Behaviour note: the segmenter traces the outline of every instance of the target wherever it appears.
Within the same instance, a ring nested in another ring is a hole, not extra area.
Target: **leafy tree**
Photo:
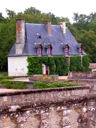
[[[2,13],[0,13],[0,23],[3,21],[4,17],[3,18]]]
[[[34,8],[36,7],[31,7],[27,9],[25,9],[24,14],[31,15],[36,14],[40,14],[42,12],[37,9]]]
[[[79,14],[77,13],[73,13],[74,17],[73,15],[73,20],[76,21],[76,24],[79,20]]]
[[[6,10],[7,14],[9,17],[10,18],[14,18],[16,14],[14,11],[7,9]]]
[[[83,35],[82,35],[78,38],[77,39],[78,42],[82,43],[84,51],[85,51],[90,59],[90,62],[96,62],[96,36],[94,31],[90,30],[91,31],[85,31]]]

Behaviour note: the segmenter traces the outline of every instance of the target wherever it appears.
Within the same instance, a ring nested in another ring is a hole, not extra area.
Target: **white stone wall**
[[[44,76],[46,73],[46,65],[44,64],[42,64],[42,68]]]
[[[26,76],[28,71],[27,67],[28,63],[27,60],[27,56],[21,56],[19,57],[8,57],[8,76]]]

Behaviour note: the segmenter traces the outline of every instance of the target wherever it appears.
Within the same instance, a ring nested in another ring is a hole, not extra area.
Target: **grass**
[[[26,87],[24,82],[18,82],[12,81],[10,80],[14,78],[12,77],[10,77],[6,76],[8,77],[1,76],[0,79],[0,88],[14,89],[26,89],[28,87]]]
[[[8,76],[8,72],[0,72],[0,75],[4,76]]]
[[[35,86],[39,89],[47,88],[51,88],[62,87],[69,87],[78,86],[82,86],[74,83],[61,83],[63,82],[57,83],[46,83],[39,81],[40,82],[35,82],[34,85]]]

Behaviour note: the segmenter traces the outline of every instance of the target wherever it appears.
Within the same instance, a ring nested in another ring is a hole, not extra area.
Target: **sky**
[[[24,12],[25,9],[32,7],[34,7],[42,12],[46,13],[50,12],[56,16],[62,17],[66,17],[71,21],[69,22],[73,22],[72,16],[73,18],[73,13],[85,14],[88,15],[93,12],[93,13],[96,12],[96,0],[2,0],[2,2],[0,4],[0,13],[1,11],[4,17],[8,16],[7,15],[6,12],[6,8],[10,10],[15,11],[16,13],[20,12]]]

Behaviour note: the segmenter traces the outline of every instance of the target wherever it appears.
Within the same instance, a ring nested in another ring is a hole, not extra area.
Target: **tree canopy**
[[[90,58],[90,62],[96,62],[96,13],[92,13],[89,15],[82,14],[76,13],[73,14],[73,17],[74,23],[70,23],[70,20],[66,17],[57,17],[52,13],[51,12],[47,13],[43,13],[39,10],[33,7],[32,7],[25,9],[25,11],[24,12],[20,12],[16,14],[13,10],[6,9],[7,17],[3,17],[2,12],[0,12],[0,71],[3,70],[7,70],[7,58],[6,56],[9,52],[16,39],[16,19],[25,19],[25,22],[30,23],[37,23],[42,24],[44,20],[45,21],[51,21],[52,24],[57,24],[62,21],[66,21],[67,25],[67,26],[74,36],[78,42],[83,44],[83,48],[85,52],[88,56]]]

